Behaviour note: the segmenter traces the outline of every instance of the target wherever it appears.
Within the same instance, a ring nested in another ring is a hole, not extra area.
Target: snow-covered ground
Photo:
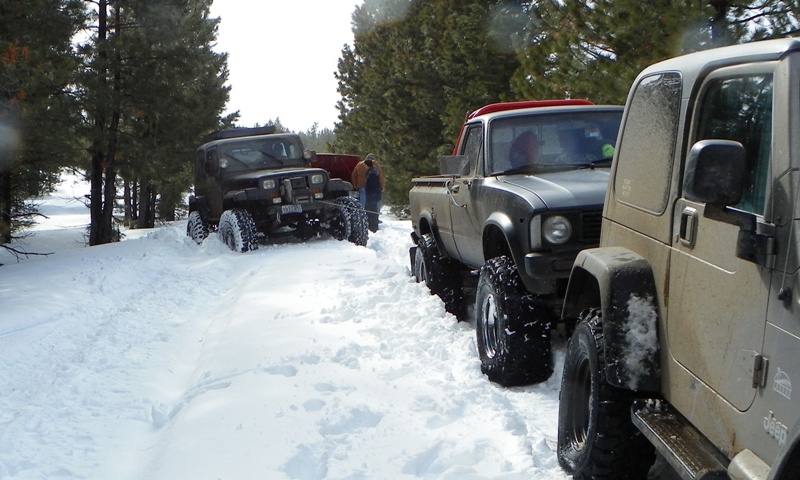
[[[146,231],[127,231],[123,243],[84,248],[85,205],[73,199],[86,185],[69,180],[53,195],[40,200],[47,216],[29,238],[12,245],[15,249],[52,254],[18,259],[0,248],[0,374],[0,478],[27,479],[433,479],[565,479],[555,457],[558,391],[564,344],[556,346],[556,373],[544,384],[507,390],[489,382],[480,372],[473,322],[459,322],[444,310],[442,302],[410,277],[408,255],[410,223],[384,217],[380,232],[372,234],[366,248],[329,239],[269,246],[241,255],[228,250],[213,233],[201,246],[185,237],[185,221]]]

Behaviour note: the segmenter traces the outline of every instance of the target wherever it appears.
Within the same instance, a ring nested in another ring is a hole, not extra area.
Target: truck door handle
[[[678,239],[682,245],[692,248],[695,244],[697,225],[697,210],[691,207],[685,207],[681,213],[680,224]]]
[[[451,189],[450,187],[450,192],[454,194],[457,193],[458,193],[460,187],[458,186],[460,185],[454,184],[456,185],[452,185]]]

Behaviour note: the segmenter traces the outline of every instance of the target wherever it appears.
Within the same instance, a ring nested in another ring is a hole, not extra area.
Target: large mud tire
[[[339,241],[346,240],[360,246],[366,246],[369,235],[367,224],[366,214],[363,208],[357,200],[353,198],[344,196],[336,198],[330,215],[326,223],[325,228],[332,237]]]
[[[541,382],[550,377],[553,372],[550,335],[550,325],[554,315],[548,308],[537,305],[535,297],[525,289],[513,260],[505,255],[488,260],[481,270],[476,295],[476,332],[482,372],[493,382],[506,386],[517,386]]]
[[[195,243],[200,244],[208,237],[209,233],[208,225],[203,221],[199,211],[192,211],[189,215],[187,225],[187,236],[193,239]]]
[[[461,265],[454,260],[442,257],[439,251],[434,238],[431,234],[424,234],[418,241],[414,261],[413,272],[417,282],[424,282],[431,292],[441,298],[445,305],[445,309],[460,319],[464,318],[465,313],[463,280],[461,276]]]
[[[350,197],[341,197],[336,201],[345,206],[348,217],[348,221],[350,225],[350,232],[347,238],[350,242],[360,246],[366,246],[369,236],[368,220],[366,212],[357,199]]]
[[[232,250],[236,252],[245,252],[257,250],[258,248],[256,227],[252,217],[246,210],[236,209],[224,211],[220,218],[218,228],[218,232],[221,240]]]
[[[630,480],[647,478],[648,471],[655,461],[655,449],[633,424],[631,418],[631,405],[636,396],[632,392],[613,387],[606,381],[604,348],[600,310],[589,310],[583,313],[568,343],[560,393],[557,450],[559,464],[577,480]]]

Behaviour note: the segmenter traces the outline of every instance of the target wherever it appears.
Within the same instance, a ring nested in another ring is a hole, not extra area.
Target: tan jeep
[[[800,392],[792,392],[792,382],[800,382],[800,214],[800,39],[784,39],[716,49],[675,58],[647,68],[637,78],[628,97],[604,207],[600,247],[579,253],[571,274],[562,317],[578,319],[567,349],[560,397],[558,453],[560,465],[577,479],[645,478],[657,451],[682,478],[799,479],[800,471]]]

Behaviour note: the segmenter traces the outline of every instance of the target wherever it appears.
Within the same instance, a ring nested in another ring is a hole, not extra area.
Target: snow
[[[623,353],[626,370],[631,375],[625,386],[631,390],[637,390],[642,377],[655,374],[651,371],[653,362],[646,361],[657,354],[659,348],[657,332],[657,312],[652,296],[641,297],[633,293],[628,300],[627,305],[628,316],[625,326],[625,346]]]
[[[0,446],[0,478],[23,479],[472,479],[566,479],[556,461],[557,407],[563,343],[556,345],[556,374],[541,385],[507,389],[491,383],[480,372],[473,322],[458,322],[424,286],[414,282],[409,270],[410,222],[383,216],[381,228],[364,247],[328,239],[268,246],[243,254],[232,252],[213,234],[200,246],[185,236],[186,220],[147,230],[128,230],[122,243],[84,248],[87,207],[75,198],[86,192],[86,184],[72,180],[63,182],[53,195],[37,200],[48,217],[32,230],[33,235],[10,246],[19,250],[51,254],[18,258],[0,251]]]

